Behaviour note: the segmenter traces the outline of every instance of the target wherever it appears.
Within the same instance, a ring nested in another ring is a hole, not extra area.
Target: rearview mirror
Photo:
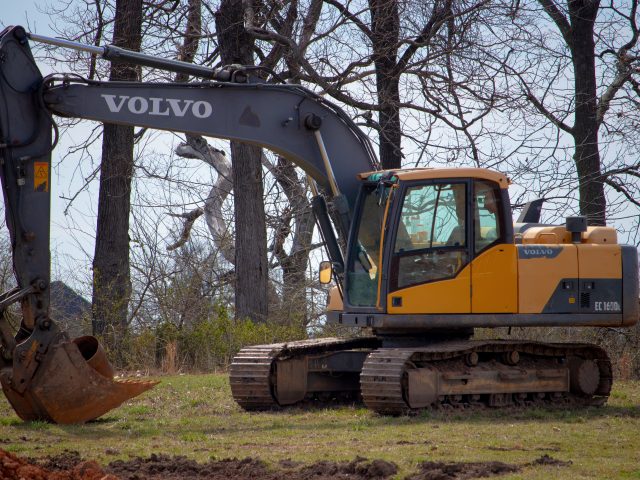
[[[332,266],[331,262],[327,261],[321,261],[319,268],[319,280],[321,284],[325,285],[331,283],[332,279]]]

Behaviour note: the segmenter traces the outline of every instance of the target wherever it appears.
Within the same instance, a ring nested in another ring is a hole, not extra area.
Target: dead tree
[[[93,265],[93,298],[92,305],[93,329],[95,334],[104,335],[112,332],[120,334],[126,329],[128,316],[128,305],[131,292],[131,285],[129,267],[129,223],[131,184],[134,161],[134,127],[105,124],[103,132],[102,160],[100,170],[100,185],[95,250]],[[142,0],[117,0],[114,22],[113,45],[139,51],[141,43],[142,13]],[[139,72],[137,67],[125,64],[113,64],[111,68],[110,80],[120,80],[133,81],[139,79]]]
[[[234,204],[235,220],[235,277],[236,281],[235,310],[236,318],[250,318],[254,321],[266,321],[268,314],[268,299],[267,295],[268,279],[266,229],[263,202],[263,178],[260,148],[237,142],[231,142],[231,156],[233,167]],[[222,0],[216,15],[216,25],[221,58],[224,64],[254,65],[254,39],[244,28],[244,13],[243,2],[239,0]]]
[[[634,91],[637,87],[640,66],[638,46],[638,0],[623,3],[609,2],[606,6],[598,0],[561,1],[557,0],[537,0],[537,2],[522,2],[514,7],[513,24],[533,27],[530,32],[537,32],[537,38],[530,34],[513,40],[525,45],[528,59],[544,59],[538,63],[525,64],[521,55],[519,61],[511,63],[509,73],[518,77],[525,97],[540,117],[558,131],[557,136],[567,135],[572,139],[574,167],[577,175],[580,212],[594,225],[605,225],[607,213],[607,197],[604,186],[612,187],[627,202],[640,206],[635,194],[640,173],[640,163],[621,152],[613,154],[608,147],[607,158],[603,158],[602,151],[615,135],[615,142],[635,143],[632,138],[623,138],[629,134],[629,121],[634,121],[635,116],[626,113],[631,105],[625,106],[625,102],[633,102]],[[571,85],[571,94],[567,95],[566,84]]]

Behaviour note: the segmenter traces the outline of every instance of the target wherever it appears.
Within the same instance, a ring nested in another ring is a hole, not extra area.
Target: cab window
[[[361,206],[359,214],[356,240],[351,247],[353,250],[347,270],[347,297],[350,304],[354,306],[365,307],[372,307],[376,305],[377,299],[377,290],[379,270],[379,261],[381,253],[381,233],[384,226],[384,214],[391,188],[378,185],[369,185],[364,187],[361,199]]]
[[[422,283],[453,277],[468,263],[466,221],[466,183],[435,183],[407,188],[404,195],[394,247],[390,276],[390,291]]]
[[[474,251],[476,255],[494,244],[503,242],[503,232],[501,227],[502,207],[500,188],[495,183],[486,181],[476,181],[474,184],[474,203],[475,207],[474,218]]]

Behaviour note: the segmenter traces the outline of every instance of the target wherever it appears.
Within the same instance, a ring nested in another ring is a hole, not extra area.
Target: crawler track
[[[237,403],[246,410],[263,410],[278,406],[272,394],[271,379],[272,363],[279,350],[273,345],[264,345],[244,348],[234,358],[230,368],[230,383],[233,396]]]
[[[527,406],[540,403],[554,403],[588,405],[600,405],[606,402],[612,385],[611,365],[605,351],[595,345],[577,344],[545,344],[533,342],[495,341],[463,341],[438,343],[424,348],[396,349],[379,349],[369,355],[365,363],[360,377],[362,398],[367,407],[381,414],[396,415],[428,408],[451,407],[475,407],[496,406],[496,399],[491,393],[477,394],[438,395],[427,407],[413,408],[409,405],[407,375],[410,370],[425,368],[436,372],[442,377],[454,378],[464,384],[466,378],[472,378],[473,368],[482,368],[508,352],[517,351],[522,358],[521,365],[510,368],[502,366],[504,379],[532,369],[543,379],[549,375],[563,372],[553,363],[574,356],[595,361],[599,370],[599,382],[593,395],[578,395],[568,392],[521,391],[502,395],[499,399],[504,406],[515,405]],[[483,359],[478,366],[470,367],[465,364],[465,358],[473,352]]]
[[[237,403],[246,410],[265,410],[279,407],[275,391],[275,361],[302,357],[331,352],[356,349],[376,348],[380,342],[376,337],[362,337],[353,339],[326,338],[248,347],[241,350],[234,358],[230,366],[230,383],[233,396]]]
[[[230,383],[234,398],[241,407],[248,410],[260,410],[271,409],[311,398],[313,392],[302,387],[300,397],[290,401],[279,401],[287,396],[290,383],[296,386],[294,373],[292,382],[283,382],[277,375],[292,375],[280,366],[282,362],[301,361],[310,372],[331,353],[360,351],[361,361],[368,352],[360,373],[360,393],[366,406],[380,414],[395,415],[419,411],[427,408],[528,406],[542,404],[602,405],[607,399],[612,385],[612,375],[610,362],[605,351],[597,346],[585,344],[551,344],[523,341],[478,341],[472,340],[440,341],[419,348],[381,348],[379,339],[372,337],[345,339],[330,338],[248,347],[240,351],[230,366]],[[581,362],[587,360],[591,369],[584,377],[588,393],[577,391],[575,385],[576,369],[569,364],[576,359]],[[357,385],[348,382],[349,389],[345,395],[357,392]],[[507,355],[516,355],[515,361],[506,361]],[[357,369],[353,381],[357,382]]]

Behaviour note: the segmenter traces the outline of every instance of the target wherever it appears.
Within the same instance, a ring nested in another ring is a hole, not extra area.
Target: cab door
[[[469,266],[471,233],[468,227],[471,219],[469,205],[470,181],[463,180],[442,180],[410,184],[405,186],[390,257],[388,280],[387,311],[392,314],[467,313],[471,312],[471,272]]]
[[[517,266],[518,259],[517,250],[509,234],[507,222],[511,222],[511,218],[507,218],[509,210],[505,204],[506,194],[497,183],[485,180],[475,180],[473,186],[473,260],[471,266],[472,300],[472,313],[516,313],[518,306],[518,275]]]

